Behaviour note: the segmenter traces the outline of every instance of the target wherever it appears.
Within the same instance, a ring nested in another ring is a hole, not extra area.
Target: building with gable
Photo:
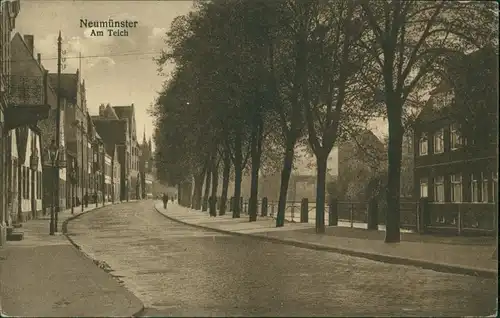
[[[51,189],[54,184],[53,171],[42,167],[43,158],[49,147],[55,140],[56,126],[57,98],[54,90],[48,79],[48,71],[41,65],[41,55],[34,56],[34,37],[30,35],[21,36],[18,32],[11,41],[11,47],[13,59],[11,66],[12,74],[26,79],[21,87],[27,82],[38,82],[41,89],[37,97],[33,95],[31,104],[39,104],[42,110],[44,103],[50,107],[46,118],[40,118],[33,123],[16,128],[10,139],[10,167],[9,180],[10,188],[8,192],[10,212],[10,219],[14,222],[21,222],[25,220],[38,217],[45,208],[53,204]],[[66,186],[66,168],[60,168],[58,186],[60,191],[59,200],[59,206],[64,207],[66,200],[65,190]],[[64,152],[65,145],[64,138],[64,117],[65,99],[61,101],[62,107],[60,149]]]
[[[65,73],[61,74],[61,97],[65,100],[64,115],[60,117],[65,119],[61,129],[64,133],[64,140],[66,144],[67,154],[67,163],[68,167],[73,167],[75,172],[73,178],[68,170],[66,176],[67,180],[75,179],[65,190],[66,196],[73,199],[66,200],[65,207],[70,207],[72,202],[76,205],[80,205],[83,201],[84,195],[89,193],[90,189],[89,179],[90,181],[89,163],[91,143],[91,136],[88,130],[88,115],[86,99],[85,81],[81,79],[79,69],[74,73]],[[57,73],[49,73],[49,82],[53,87],[57,87]]]
[[[5,242],[7,234],[8,204],[8,197],[7,193],[10,186],[9,184],[8,171],[6,167],[8,153],[10,153],[9,146],[13,133],[8,125],[7,116],[8,108],[12,106],[10,93],[11,83],[11,48],[10,44],[11,34],[15,27],[15,22],[20,10],[20,1],[2,1],[0,4],[0,46],[1,50],[0,77],[0,166],[0,247]]]
[[[92,116],[92,120],[97,130],[110,153],[115,146],[118,160],[116,161],[120,166],[120,200],[139,199],[142,197],[142,185],[141,176],[139,172],[139,159],[140,149],[137,142],[136,133],[134,105],[128,106],[114,106],[101,104],[99,108],[99,116]]]

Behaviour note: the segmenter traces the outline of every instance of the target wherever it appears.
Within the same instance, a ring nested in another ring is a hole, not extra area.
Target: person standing
[[[167,209],[168,197],[166,193],[164,193],[163,196],[163,201],[164,209]]]

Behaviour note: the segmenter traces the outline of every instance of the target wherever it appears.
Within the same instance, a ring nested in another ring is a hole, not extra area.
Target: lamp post
[[[75,161],[77,160],[73,159],[71,162],[70,178],[71,186],[71,214],[74,214],[75,199],[74,194],[75,191],[74,190],[76,184],[77,176],[76,177],[77,170]]]
[[[51,176],[56,176],[53,170],[57,169],[56,163],[58,155],[59,150],[58,150],[54,140],[52,140],[51,144],[47,150],[47,155],[44,159],[44,166],[48,168]],[[52,187],[50,196],[52,201],[51,206],[50,217],[49,234],[54,235],[56,231],[55,220],[55,209],[54,211],[55,201],[59,198],[56,198],[56,190]],[[53,185],[58,186],[58,182],[54,182]],[[56,181],[58,180],[53,180]]]
[[[32,180],[36,180],[34,178],[34,174],[35,174],[38,168],[38,160],[39,162],[38,150],[35,146],[33,149],[32,147],[32,153],[30,157],[30,168],[32,172]],[[33,182],[32,187],[36,187],[32,193],[35,197],[31,197],[32,203],[32,217],[35,218],[36,214],[36,205],[37,204],[33,202],[34,199],[36,203],[36,200],[37,190],[39,189],[38,185]],[[41,181],[37,180],[39,184],[39,182]]]

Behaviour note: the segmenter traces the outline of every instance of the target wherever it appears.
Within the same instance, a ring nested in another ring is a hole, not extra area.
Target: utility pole
[[[59,198],[60,194],[59,192],[60,184],[60,180],[59,176],[60,172],[59,166],[60,162],[60,156],[65,154],[60,153],[61,149],[60,142],[60,130],[61,108],[61,55],[62,51],[61,50],[62,42],[61,31],[59,31],[58,41],[57,66],[57,101],[56,124],[56,142],[57,152],[56,163],[54,169],[55,181],[55,185],[54,194],[56,203],[55,208],[55,232],[58,232],[58,215],[60,207],[59,206],[60,201]]]

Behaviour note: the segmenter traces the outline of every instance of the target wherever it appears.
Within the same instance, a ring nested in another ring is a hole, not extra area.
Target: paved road
[[[69,231],[74,233],[73,238],[88,255],[106,262],[113,270],[112,274],[120,278],[128,289],[141,299],[147,308],[143,315],[184,316],[396,316],[441,316],[488,315],[494,312],[497,290],[497,281],[467,276],[447,274],[411,267],[386,264],[332,253],[304,249],[196,229],[170,221],[153,210],[151,202],[138,202],[125,205],[107,207],[85,215],[69,223]]]

